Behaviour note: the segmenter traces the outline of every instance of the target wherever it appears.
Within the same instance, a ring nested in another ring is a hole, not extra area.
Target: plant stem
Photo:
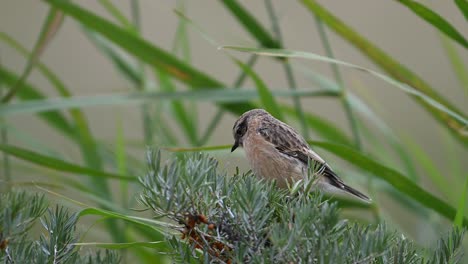
[[[347,95],[343,79],[339,70],[338,66],[335,64],[331,64],[331,67],[334,77],[339,88],[340,97],[344,110],[349,121],[354,140],[355,146],[359,151],[362,151],[362,145],[359,133],[358,124],[358,120],[353,111],[349,101]],[[334,59],[335,58],[325,30],[325,28],[320,18],[315,16],[316,21],[316,25],[319,32],[320,38],[325,49],[327,56]],[[376,222],[380,222],[381,218],[378,208],[375,204],[372,211],[374,218]],[[367,183],[368,190],[372,192],[373,188],[372,178],[369,177]]]
[[[225,112],[223,109],[220,109],[215,115],[210,122],[205,132],[201,138],[200,139],[199,144],[200,146],[204,145],[211,136],[218,123],[221,119]],[[247,75],[245,71],[241,71],[239,75],[233,85],[233,89],[239,89],[240,87],[246,79]],[[258,57],[258,55],[252,55],[249,59],[246,64],[250,67],[252,67],[255,63]]]
[[[271,0],[265,0],[265,3],[268,14],[272,24],[272,28],[276,39],[278,43],[282,46],[283,41],[281,31],[279,26],[278,19],[275,13]],[[302,132],[305,138],[309,138],[308,128],[305,117],[300,100],[299,96],[294,96],[293,101],[296,112],[299,118],[301,124]],[[283,67],[287,80],[289,89],[296,90],[297,86],[296,82],[289,60],[285,59],[282,62]]]
[[[350,125],[355,143],[358,150],[362,150],[362,146],[361,141],[359,134],[357,120],[356,116],[354,114],[347,98],[346,91],[342,77],[337,65],[335,64],[331,64],[331,68],[335,79],[340,89],[340,98],[348,119],[350,123]],[[321,20],[316,16],[315,16],[317,28],[319,32],[320,38],[325,49],[327,57],[334,58],[334,55],[326,33],[325,29]]]
[[[9,155],[4,152],[2,156],[3,156],[3,166],[4,184],[1,184],[5,187],[1,189],[0,190],[0,191],[4,192],[8,192],[10,188],[11,176],[10,164]],[[6,127],[2,127],[0,130],[0,140],[2,144],[7,144],[8,140],[8,136]],[[2,85],[2,81],[0,78],[0,98],[2,97],[3,93]],[[4,122],[4,121],[3,117],[2,119],[1,117],[0,122]],[[1,64],[1,59],[0,61],[0,66]]]
[[[141,113],[142,113],[144,140],[146,145],[151,146],[153,143],[153,138],[152,119],[150,113],[150,108],[147,104],[143,104],[141,108]],[[134,26],[137,33],[141,35],[141,22],[140,15],[139,4],[138,0],[133,0],[130,2],[131,6],[131,12],[132,22]],[[141,78],[141,83],[140,87],[136,87],[140,90],[146,90],[147,79],[146,77],[144,64],[141,60],[137,60],[138,64],[139,71]]]

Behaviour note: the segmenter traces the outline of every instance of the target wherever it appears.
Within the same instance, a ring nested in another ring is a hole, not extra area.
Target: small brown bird
[[[345,184],[322,158],[312,150],[302,136],[291,127],[275,118],[266,111],[262,109],[254,109],[244,113],[235,123],[233,127],[233,134],[235,141],[231,151],[232,152],[240,146],[244,148],[248,160],[253,171],[256,176],[269,179],[275,179],[280,187],[285,187],[287,182],[300,180],[307,176],[309,163],[318,169],[314,171],[317,177],[316,182],[317,187],[326,192],[337,194],[350,194],[366,202],[372,201],[367,196]]]

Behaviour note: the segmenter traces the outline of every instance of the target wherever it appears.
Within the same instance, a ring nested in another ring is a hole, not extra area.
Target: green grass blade
[[[302,0],[302,2],[307,8],[321,19],[326,25],[332,29],[339,35],[348,41],[388,73],[392,77],[401,82],[409,85],[422,93],[439,102],[445,107],[459,115],[462,115],[460,111],[454,107],[451,103],[436,92],[433,88],[417,75],[401,64],[372,43],[363,37],[327,10],[314,0]],[[434,109],[428,102],[418,97],[413,97],[419,103],[437,120],[443,124],[456,138],[466,146],[468,146],[468,137],[466,136],[465,125],[438,109]]]
[[[468,136],[462,134],[468,124],[468,120],[464,115],[452,110],[440,101],[433,98],[428,95],[421,92],[397,80],[375,71],[350,63],[322,56],[317,54],[305,52],[287,50],[267,49],[263,49],[240,47],[226,46],[222,48],[245,52],[247,52],[261,55],[279,57],[288,57],[308,59],[337,64],[343,66],[366,72],[396,87],[412,96],[417,98],[425,103],[429,107],[434,110],[444,114],[448,121],[455,122],[463,127],[456,133],[462,133],[460,134],[468,143]],[[453,123],[446,123],[447,127],[453,128]]]
[[[111,249],[124,249],[134,247],[142,247],[155,249],[159,249],[161,243],[167,243],[164,241],[155,241],[153,242],[136,242],[116,243],[94,242],[73,243],[75,244],[72,245],[78,246],[82,246],[80,247],[87,246],[100,248]]]
[[[49,13],[42,27],[38,38],[25,67],[21,75],[17,81],[5,95],[1,98],[1,102],[5,103],[12,99],[18,91],[20,89],[23,87],[23,83],[27,78],[34,67],[40,56],[49,42],[53,38],[60,27],[62,23],[63,19],[63,13],[55,8],[50,8]]]
[[[71,94],[64,84],[52,70],[48,66],[41,62],[37,62],[37,67],[39,71],[53,86],[59,94],[66,97],[71,96]],[[7,44],[23,56],[27,58],[32,56],[25,47],[21,45],[21,44],[9,35],[3,32],[0,32],[0,40]]]
[[[352,93],[348,93],[348,99],[352,108],[359,113],[368,120],[384,135],[386,140],[393,149],[402,163],[405,165],[407,174],[414,182],[418,182],[419,178],[412,160],[406,148],[398,137],[392,129],[385,123],[383,119],[378,116],[371,108],[358,97]],[[382,148],[382,153],[386,152],[384,148]],[[391,157],[386,157],[383,159],[387,160]]]
[[[458,53],[456,48],[448,38],[440,34],[440,38],[444,49],[451,64],[453,70],[461,86],[465,93],[465,95],[468,99],[468,71],[462,59],[462,56]]]
[[[87,120],[83,113],[78,109],[70,109],[70,114],[75,124],[74,129],[70,124],[66,126],[66,121],[65,117],[59,117],[62,115],[57,112],[44,113],[38,114],[43,116],[48,123],[60,129],[66,129],[66,135],[70,137],[71,139],[80,143],[79,145],[83,156],[87,164],[97,169],[101,169],[101,158],[99,157],[97,149],[95,145],[93,136],[91,134]],[[70,97],[71,94],[61,79],[43,63],[38,63],[37,66],[41,74],[49,81],[59,94],[65,97]],[[24,47],[8,35],[6,34],[0,33],[0,39],[11,46],[21,54],[24,56],[32,57]],[[39,93],[37,88],[27,87],[20,90],[18,95],[22,100],[38,99],[45,98]],[[92,186],[101,186],[101,190],[105,192],[107,188],[104,183],[99,180]]]
[[[443,193],[445,197],[449,199],[450,201],[454,201],[454,194],[452,189],[449,184],[446,174],[441,171],[436,165],[433,159],[431,159],[425,150],[424,150],[412,140],[406,140],[406,145],[409,150],[412,154],[413,159],[414,158],[424,171],[424,174],[427,175],[433,184],[435,186]]]
[[[275,37],[280,45],[282,46],[283,40],[278,18],[275,11],[273,4],[271,0],[265,0],[265,6],[269,16]],[[302,135],[306,138],[310,138],[309,133],[305,118],[304,111],[299,97],[293,97],[293,103],[301,125],[301,129]],[[282,63],[283,68],[289,88],[293,90],[297,89],[297,84],[296,79],[292,70],[292,67],[288,60],[284,60]]]
[[[98,0],[98,3],[105,8],[107,12],[113,16],[119,23],[127,29],[130,30],[135,30],[134,26],[126,17],[111,1],[107,0]]]
[[[171,226],[171,224],[161,221],[151,219],[147,219],[139,217],[131,216],[119,213],[98,208],[86,208],[79,212],[79,217],[88,216],[86,215],[100,216],[117,219],[123,220],[146,228],[161,233],[161,238],[156,240],[163,240],[162,232],[163,232],[161,227],[166,227]]]
[[[356,166],[368,172],[390,184],[392,186],[399,191],[405,194],[426,207],[431,209],[443,216],[449,219],[454,219],[457,211],[449,204],[434,196],[420,187],[405,176],[393,169],[382,165],[359,152],[346,146],[322,142],[309,142],[314,146],[322,148],[334,154]],[[463,218],[463,226],[468,227],[468,219]]]
[[[117,170],[119,174],[123,175],[127,173],[126,149],[125,142],[124,131],[122,119],[122,115],[120,112],[117,116],[116,125],[115,151],[115,158],[117,165]],[[129,199],[128,194],[128,184],[125,180],[120,183],[121,202],[125,208],[127,208]]]
[[[111,42],[108,41],[102,37],[98,34],[85,28],[84,30],[85,34],[92,43],[104,54],[112,61],[114,65],[119,71],[125,77],[137,87],[141,87],[143,82],[141,74],[138,70],[137,66],[128,58],[121,54],[113,47]]]
[[[79,7],[71,2],[58,0],[46,0],[44,1],[61,10],[65,13],[91,29],[98,32],[130,54],[147,63],[163,71],[187,84],[193,89],[206,88],[210,88],[215,89],[221,87],[226,87],[221,82],[205,74],[174,57],[174,56],[127,31],[92,13]],[[240,114],[255,107],[251,104],[247,103],[226,104],[220,104],[222,107],[236,114]]]
[[[252,70],[253,69],[239,60],[233,58],[234,62],[254,81],[257,90],[260,97],[260,101],[267,111],[275,117],[279,119],[284,121],[284,118],[281,109],[278,105],[275,98],[261,78]]]
[[[358,113],[369,121],[368,123],[373,124],[383,134],[400,159],[406,167],[406,171],[410,178],[417,181],[418,177],[416,170],[409,155],[401,141],[387,124],[363,101],[357,96],[350,92],[347,92],[347,96],[346,98],[349,102],[350,106]],[[330,91],[339,91],[338,85],[334,82],[322,75],[318,74],[303,67],[298,68],[305,76],[308,79],[320,87]],[[369,132],[365,126],[361,125],[362,133]],[[385,159],[387,160],[391,157],[386,155]],[[329,141],[333,142],[333,138],[330,138]],[[364,137],[372,137],[369,134]],[[385,153],[383,150],[379,153]]]
[[[171,106],[174,116],[178,122],[177,122],[183,132],[189,140],[192,145],[197,145],[198,141],[198,136],[197,129],[195,125],[196,120],[194,120],[190,117],[183,104],[179,101],[172,101]],[[162,91],[169,92],[175,92],[176,88],[169,76],[165,73],[157,70],[157,76],[159,80],[160,88]]]
[[[56,111],[50,112],[38,113],[38,116],[50,125],[69,138],[73,138],[75,134],[73,126],[70,123],[62,114]],[[22,86],[18,91],[17,96],[23,100],[38,100],[47,98],[43,94],[39,92],[37,88],[33,86],[26,82],[22,82]],[[0,78],[5,84],[10,86],[15,85],[19,77],[12,72],[8,71],[7,69],[0,66]],[[1,107],[6,105],[0,105]]]
[[[232,144],[228,145],[223,145],[213,146],[193,147],[188,148],[180,147],[174,147],[162,148],[165,150],[173,152],[193,152],[210,151],[227,150],[231,148],[232,146]]]
[[[462,34],[457,31],[452,25],[441,16],[432,10],[422,4],[412,0],[399,0],[397,1],[404,5],[412,11],[418,16],[435,27],[441,32],[455,41],[459,43],[462,47],[468,48],[468,41],[464,38]]]
[[[331,68],[337,87],[340,92],[340,99],[345,113],[349,123],[354,140],[355,145],[358,150],[362,150],[362,144],[360,135],[359,130],[359,121],[355,115],[352,108],[351,108],[346,87],[342,77],[341,73],[337,64],[330,64]],[[335,59],[334,53],[331,45],[324,25],[322,21],[317,17],[315,17],[315,21],[319,34],[321,41],[326,53],[326,56],[330,58]]]
[[[128,181],[137,181],[136,177],[129,176],[116,174],[102,171],[86,167],[84,167],[71,163],[58,159],[43,155],[32,151],[9,145],[5,145],[1,144],[0,147],[0,151],[1,151],[15,157],[32,163],[41,166],[60,171],[65,172],[76,174],[85,175],[96,178],[107,178],[123,180]]]
[[[180,53],[184,61],[188,63],[191,61],[191,55],[189,38],[187,30],[187,25],[188,21],[183,17],[179,15],[179,19],[176,31],[176,34],[173,43],[173,50],[174,54]],[[177,10],[181,11],[178,13],[185,14],[186,12],[186,5],[185,1],[177,1]]]
[[[459,227],[462,228],[465,217],[465,209],[467,200],[468,186],[468,176],[466,176],[464,187],[460,198],[458,203],[458,207],[456,215],[454,219],[454,225]]]
[[[14,140],[14,142],[21,142],[22,146],[23,146],[29,149],[33,149],[53,157],[63,157],[63,155],[50,147],[48,143],[43,141],[39,138],[34,136],[35,131],[30,131],[32,130],[27,131],[18,128],[14,126],[10,123],[8,123],[0,118],[0,129],[4,129],[8,132],[9,138]]]
[[[281,48],[281,46],[271,35],[256,19],[253,15],[252,15],[242,6],[235,0],[223,0],[222,2],[226,8],[230,11],[250,34],[254,38],[259,42],[260,42],[263,47],[274,48]]]
[[[459,9],[462,13],[467,21],[468,21],[468,2],[465,0],[455,0],[455,2]]]
[[[187,91],[165,92],[139,92],[90,96],[78,96],[67,98],[58,98],[35,100],[6,105],[0,105],[0,115],[8,115],[24,113],[40,113],[55,110],[59,110],[75,108],[82,108],[94,106],[108,106],[119,105],[142,104],[147,102],[164,101],[174,101],[187,100],[185,101],[231,103],[235,102],[238,104],[248,101],[260,98],[258,91],[246,90],[222,89],[209,89],[205,90]],[[277,91],[271,92],[271,96],[288,98],[293,96],[310,97],[329,95],[320,91],[312,91],[308,89],[299,89],[292,91]]]

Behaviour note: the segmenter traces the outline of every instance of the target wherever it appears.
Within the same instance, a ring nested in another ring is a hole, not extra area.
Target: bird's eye
[[[236,135],[240,136],[244,133],[243,132],[242,130],[244,129],[240,128],[236,131]]]

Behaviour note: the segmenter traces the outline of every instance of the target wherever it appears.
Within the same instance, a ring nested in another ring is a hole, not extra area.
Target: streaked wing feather
[[[366,201],[370,200],[368,197],[355,189],[346,185],[332,169],[325,162],[320,156],[311,149],[307,143],[294,129],[283,123],[275,122],[264,122],[259,127],[257,131],[264,139],[274,145],[278,151],[288,156],[296,159],[302,162],[306,165],[310,164],[314,166],[314,171],[323,176],[326,181],[331,185],[346,192],[350,193]]]

